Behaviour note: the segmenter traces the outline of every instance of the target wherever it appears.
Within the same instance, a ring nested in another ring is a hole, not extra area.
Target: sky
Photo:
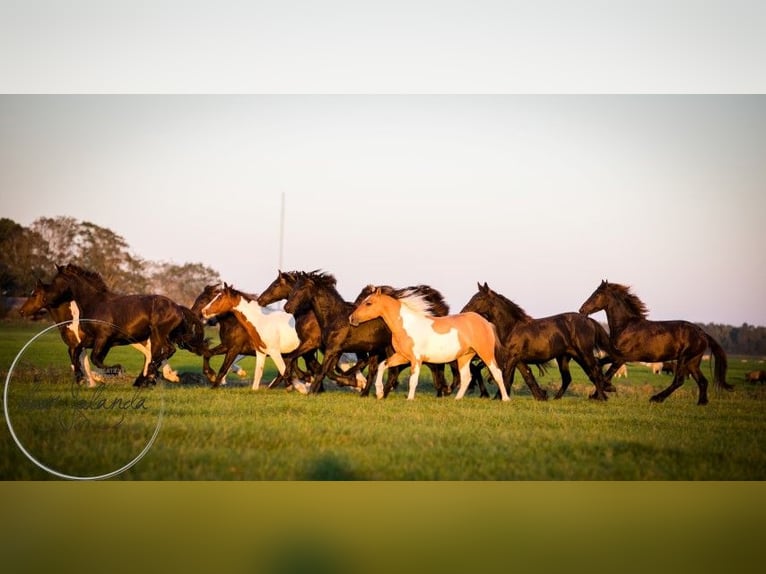
[[[631,285],[655,318],[766,326],[766,261],[763,256],[766,197],[766,96],[752,69],[764,40],[754,37],[765,11],[757,2],[711,3],[687,19],[688,3],[632,3],[584,3],[600,18],[588,20],[563,2],[503,3],[482,0],[470,10],[458,2],[445,3],[438,26],[430,20],[433,4],[410,2],[406,18],[398,21],[396,9],[362,12],[358,3],[330,2],[337,11],[311,11],[306,3],[224,2],[214,14],[192,11],[160,33],[160,21],[178,15],[176,2],[132,3],[113,2],[107,12],[100,3],[78,2],[65,14],[43,1],[6,9],[0,64],[0,214],[27,226],[38,217],[67,215],[108,227],[123,236],[137,255],[150,260],[205,263],[243,291],[262,291],[281,269],[324,270],[335,275],[341,295],[352,300],[367,283],[401,286],[426,283],[440,290],[456,313],[484,281],[537,317],[576,310],[603,279]],[[54,10],[37,22],[29,6]],[[528,23],[546,24],[544,35],[532,35]]]

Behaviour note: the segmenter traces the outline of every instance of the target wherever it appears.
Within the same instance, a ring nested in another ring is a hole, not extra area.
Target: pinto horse
[[[400,289],[385,285],[377,286],[367,285],[360,293],[352,304],[355,309],[367,296],[379,289],[384,293],[396,298],[407,292],[416,291],[427,300],[433,315],[438,316],[445,316],[449,314],[449,307],[440,292],[427,285],[421,285]],[[451,393],[451,389],[445,378],[445,364],[425,363],[431,371],[437,397],[442,397]],[[388,372],[389,376],[383,391],[383,397],[387,396],[398,383],[398,376],[405,366],[401,365],[397,367],[389,367]],[[449,363],[454,381],[459,377],[456,362]],[[481,388],[481,396],[488,396],[480,375],[480,367],[478,371],[479,376],[478,380]],[[369,384],[366,390],[369,391]],[[383,374],[379,371],[379,376]],[[474,372],[472,364],[472,373]]]
[[[297,330],[295,317],[289,313],[281,311],[270,311],[260,306],[255,298],[243,293],[224,283],[213,298],[200,310],[204,319],[231,312],[245,330],[255,351],[256,361],[252,386],[252,390],[257,390],[260,385],[267,355],[271,357],[281,376],[286,373],[287,367],[283,355],[291,361],[305,352],[301,347],[301,338]],[[293,381],[293,387],[304,393],[305,387]]]
[[[377,289],[357,306],[348,318],[350,324],[354,326],[381,317],[391,332],[394,352],[380,367],[409,364],[411,369],[408,400],[414,399],[422,362],[447,363],[456,360],[460,375],[460,387],[455,399],[462,399],[470,382],[470,362],[476,354],[485,363],[500,389],[503,401],[509,400],[501,371],[496,361],[495,354],[498,341],[494,326],[477,313],[470,312],[439,317],[432,314],[427,300],[415,291],[402,293],[399,298],[395,298]]]
[[[611,347],[608,334],[596,321],[576,313],[564,313],[545,318],[533,319],[520,307],[502,295],[490,289],[485,281],[464,307],[463,311],[472,311],[478,313],[494,324],[507,353],[504,375],[510,384],[513,380],[514,368],[518,368],[536,400],[545,400],[548,394],[538,384],[528,366],[530,364],[542,365],[556,358],[562,378],[562,385],[554,397],[559,400],[566,391],[572,379],[568,363],[572,359],[580,365],[596,388],[593,398],[605,400],[605,385],[599,362],[595,355],[596,350],[609,351]]]
[[[615,359],[606,374],[607,381],[627,361],[658,362],[676,360],[676,370],[671,385],[649,398],[653,402],[661,402],[682,385],[687,374],[691,374],[699,388],[698,405],[708,404],[708,382],[699,366],[704,353],[709,346],[715,358],[715,370],[714,379],[717,387],[733,391],[733,386],[726,382],[727,358],[720,344],[699,327],[687,321],[651,321],[646,319],[648,311],[644,303],[626,286],[603,280],[599,286],[580,308],[580,313],[588,315],[602,310],[606,312]]]
[[[80,367],[84,371],[89,383],[89,387],[95,387],[102,378],[92,371],[86,350],[92,346],[89,336],[80,326],[80,309],[75,301],[68,301],[55,305],[51,304],[52,299],[51,286],[38,279],[35,288],[19,310],[20,315],[24,317],[34,315],[42,310],[47,310],[51,318],[58,327],[62,339],[67,346],[73,372],[76,364],[81,363]],[[131,346],[144,355],[145,361],[142,373],[146,376],[151,358],[150,344],[148,340],[142,343],[131,343]],[[178,373],[165,361],[162,365],[162,374],[165,379],[174,382],[179,382]],[[75,355],[76,349],[82,343],[84,347],[79,357]]]
[[[100,369],[121,370],[119,365],[108,367],[103,362],[110,348],[114,345],[130,344],[147,340],[151,348],[151,359],[145,372],[140,373],[133,384],[138,387],[154,384],[160,365],[174,354],[176,345],[201,355],[206,347],[203,327],[190,310],[161,295],[120,295],[110,291],[99,274],[72,264],[57,267],[57,272],[50,284],[50,304],[56,306],[68,301],[75,301],[81,312],[81,319],[91,319],[79,322],[86,336],[75,349],[74,355],[79,357],[87,342],[92,341],[91,361]],[[76,381],[82,381],[84,376],[78,361],[74,366]]]
[[[215,318],[219,328],[220,344],[210,350],[203,359],[203,367],[213,388],[225,383],[225,376],[239,355],[256,356],[258,351],[249,333],[232,312],[218,314]],[[309,368],[314,368],[318,365],[313,352],[315,342],[319,340],[319,328],[315,321],[302,321],[296,317],[296,330],[301,340],[300,353],[306,346],[311,349],[303,354]],[[196,299],[191,309],[198,317],[202,318],[202,309],[216,297],[221,289],[220,284],[207,285]],[[279,375],[268,387],[273,387],[283,381],[289,381],[293,370],[299,371],[295,363],[296,358],[288,361],[285,375]],[[224,359],[217,374],[209,367],[209,357],[224,354]]]

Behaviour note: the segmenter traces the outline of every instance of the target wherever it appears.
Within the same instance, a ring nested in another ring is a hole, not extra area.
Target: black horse
[[[651,321],[646,319],[648,311],[644,303],[626,286],[603,280],[599,286],[580,308],[580,312],[586,316],[604,309],[607,317],[615,360],[606,373],[607,381],[619,367],[627,361],[658,362],[676,360],[674,379],[670,386],[649,398],[653,402],[662,402],[679,387],[683,384],[687,374],[691,374],[699,388],[698,405],[708,404],[708,382],[699,367],[704,353],[709,346],[715,359],[715,370],[714,379],[717,387],[733,391],[733,386],[726,382],[727,358],[720,344],[698,326],[686,321]]]
[[[377,373],[378,363],[393,351],[391,344],[391,334],[382,320],[373,320],[354,328],[348,323],[348,318],[354,308],[352,304],[345,301],[335,288],[336,280],[331,274],[315,271],[300,273],[284,307],[285,312],[296,314],[301,310],[311,308],[314,312],[321,328],[324,357],[321,368],[311,385],[310,392],[316,393],[325,375],[336,380],[336,366],[341,355],[347,352],[359,354],[363,353],[369,360],[367,386],[363,392],[369,392],[369,386]]]
[[[91,360],[99,369],[121,371],[120,365],[106,366],[103,360],[112,346],[148,341],[151,346],[151,358],[145,372],[140,373],[133,384],[138,387],[154,384],[160,365],[174,354],[176,345],[202,355],[207,347],[202,324],[190,310],[161,295],[120,295],[110,291],[99,274],[72,264],[57,267],[57,272],[50,284],[50,304],[56,306],[73,299],[81,310],[81,319],[90,319],[79,323],[86,336],[73,351],[78,358],[87,344],[91,344]],[[79,360],[74,366],[76,381],[81,382],[85,379]]]
[[[321,369],[321,365],[316,359],[316,351],[324,352],[321,329],[313,309],[309,306],[303,306],[295,311],[296,329],[300,334],[305,331],[304,358],[308,371],[305,375],[305,380],[312,381],[317,377]],[[276,278],[261,294],[257,299],[257,303],[263,307],[288,298],[300,276],[306,272],[294,271],[284,272],[279,270]],[[329,376],[336,382],[347,386],[355,384],[353,377],[369,364],[369,356],[365,353],[358,353],[356,357],[356,363],[347,370],[336,369]],[[323,381],[319,380],[318,390],[323,390]],[[366,386],[362,391],[364,397],[370,387]],[[293,367],[297,369],[297,363],[293,361]],[[274,385],[278,382],[276,379],[270,386]],[[302,341],[304,340],[304,335],[301,335]],[[310,273],[317,274],[316,270]]]
[[[578,313],[564,313],[540,319],[533,319],[520,307],[502,295],[491,290],[485,282],[465,306],[462,310],[477,312],[495,325],[505,352],[504,380],[511,384],[513,380],[514,369],[518,368],[534,397],[539,400],[547,399],[547,392],[539,386],[528,364],[542,365],[556,358],[562,378],[562,384],[554,398],[559,399],[564,395],[572,379],[569,369],[569,361],[573,360],[581,366],[596,388],[591,398],[606,400],[606,386],[598,360],[594,354],[598,349],[609,353],[611,348],[608,334],[597,322]]]

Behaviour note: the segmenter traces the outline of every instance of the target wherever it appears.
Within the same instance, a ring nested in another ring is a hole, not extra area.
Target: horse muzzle
[[[349,322],[351,326],[357,327],[359,325],[359,321],[352,315],[349,316]]]

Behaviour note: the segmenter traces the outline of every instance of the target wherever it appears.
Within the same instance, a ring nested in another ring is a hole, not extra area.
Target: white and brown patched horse
[[[257,390],[260,385],[267,355],[271,357],[281,375],[285,373],[286,365],[282,355],[290,353],[299,347],[300,341],[294,316],[283,311],[271,311],[259,305],[255,298],[243,293],[224,283],[209,303],[201,309],[201,314],[206,319],[229,312],[233,314],[248,333],[255,351],[256,361],[252,389]],[[293,386],[301,392],[306,393],[306,386],[294,381]]]
[[[502,373],[496,360],[497,337],[493,325],[477,313],[470,312],[444,316],[436,316],[431,313],[427,299],[414,289],[402,291],[398,299],[384,293],[378,288],[361,302],[348,318],[352,326],[380,317],[392,332],[393,354],[380,364],[376,384],[376,394],[379,399],[383,396],[382,373],[388,367],[409,364],[411,369],[408,399],[414,398],[422,363],[447,363],[457,360],[460,377],[460,387],[455,399],[463,398],[470,381],[470,362],[476,354],[486,364],[500,390],[502,400],[507,401],[509,397],[503,381]]]

